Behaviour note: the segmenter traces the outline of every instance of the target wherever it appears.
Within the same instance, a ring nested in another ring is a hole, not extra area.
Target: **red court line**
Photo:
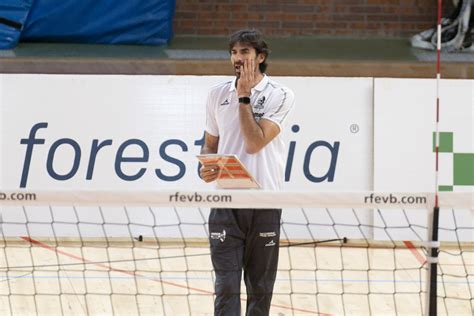
[[[26,237],[22,236],[20,238],[31,243],[43,248],[71,258],[76,259],[84,263],[88,264],[92,264],[96,266],[108,269],[111,271],[123,273],[132,276],[138,276],[147,279],[178,287],[188,289],[207,294],[214,294],[213,292],[196,288],[186,286],[171,282],[165,281],[166,280],[151,279],[137,273],[125,270],[113,268],[111,266],[100,263],[97,263],[82,257],[56,249],[56,248],[49,246],[39,241]]]
[[[403,242],[405,245],[415,257],[420,264],[423,265],[425,264],[427,260],[426,259],[416,248],[411,241],[403,241]]]
[[[176,283],[158,279],[153,278],[149,278],[143,275],[125,270],[113,268],[110,266],[105,264],[94,262],[88,259],[66,252],[57,249],[39,241],[33,239],[25,236],[20,236],[21,239],[48,250],[80,261],[87,264],[90,264],[107,269],[111,271],[118,272],[132,276],[137,276],[153,281],[177,287],[191,290],[202,293],[213,295],[216,293],[209,291],[201,289],[178,284]],[[330,316],[330,314],[320,313],[316,311],[308,310],[281,305],[271,304],[271,306],[289,310],[302,312],[324,316]],[[242,302],[247,300],[242,298]]]

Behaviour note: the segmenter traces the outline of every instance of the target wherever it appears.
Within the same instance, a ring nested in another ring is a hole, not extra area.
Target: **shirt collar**
[[[263,74],[263,77],[259,83],[253,88],[252,87],[252,92],[255,91],[263,91],[266,86],[269,80],[268,76],[265,74]],[[235,77],[232,82],[230,87],[229,90],[231,92],[236,90],[236,82],[237,78]]]

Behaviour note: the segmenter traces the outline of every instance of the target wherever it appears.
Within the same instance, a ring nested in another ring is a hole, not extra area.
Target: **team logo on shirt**
[[[254,118],[258,123],[262,117],[263,117],[265,113],[253,113]]]
[[[223,103],[220,104],[221,106],[228,105],[230,104],[227,98]]]
[[[264,95],[262,98],[258,99],[255,105],[254,106],[255,109],[263,109],[264,107],[264,103],[266,99],[266,98]]]

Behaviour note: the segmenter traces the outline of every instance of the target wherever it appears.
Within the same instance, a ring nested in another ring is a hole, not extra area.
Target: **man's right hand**
[[[204,181],[208,183],[216,180],[218,177],[220,173],[220,170],[218,165],[204,165],[199,169],[200,176]]]

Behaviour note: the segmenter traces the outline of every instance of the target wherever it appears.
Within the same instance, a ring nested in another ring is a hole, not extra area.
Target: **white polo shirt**
[[[294,106],[294,93],[289,89],[275,82],[264,75],[263,79],[251,91],[251,106],[256,120],[267,119],[278,125],[280,132],[274,139],[256,154],[250,154],[246,153],[244,141],[240,126],[238,97],[235,85],[236,79],[218,85],[210,89],[207,100],[206,132],[219,138],[218,149],[218,154],[236,154],[264,189],[271,190],[280,190],[283,185],[286,156],[285,145],[282,139],[281,132],[284,128],[287,117]]]

